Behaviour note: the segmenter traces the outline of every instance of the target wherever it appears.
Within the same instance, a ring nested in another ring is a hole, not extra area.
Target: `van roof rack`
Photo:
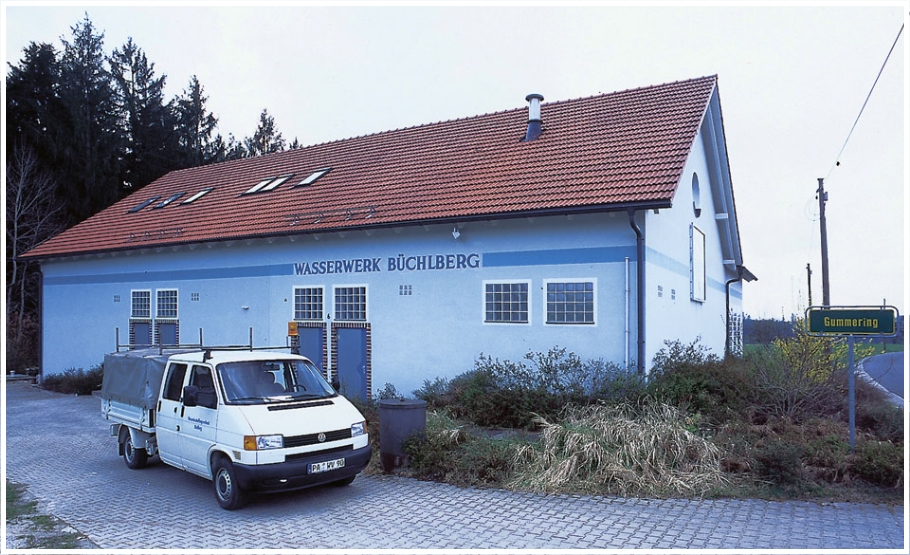
[[[248,351],[265,350],[290,349],[293,347],[288,344],[276,346],[264,346],[254,347],[253,336],[253,328],[251,327],[249,331],[250,342],[246,345],[205,345],[203,339],[203,331],[201,327],[199,330],[199,343],[179,344],[160,344],[162,343],[148,345],[144,344],[120,344],[120,327],[116,328],[116,352],[120,352],[122,347],[127,350],[142,348],[148,349],[157,348],[160,354],[163,354],[165,350],[183,350],[187,349],[204,351],[203,360],[207,360],[211,358],[211,351]]]

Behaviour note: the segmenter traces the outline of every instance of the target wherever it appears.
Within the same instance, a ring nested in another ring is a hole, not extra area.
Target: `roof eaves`
[[[413,220],[339,226],[316,229],[308,229],[292,232],[280,232],[258,233],[198,240],[162,242],[147,242],[142,244],[100,249],[91,249],[80,251],[69,251],[65,253],[31,254],[35,249],[19,257],[19,259],[37,261],[123,253],[134,251],[219,243],[319,234],[395,228],[470,222],[584,214],[667,209],[672,207],[672,201],[668,199],[566,207],[559,207],[521,211],[451,216]]]

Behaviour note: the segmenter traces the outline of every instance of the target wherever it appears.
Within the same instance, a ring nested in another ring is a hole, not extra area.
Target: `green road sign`
[[[863,307],[810,307],[806,314],[806,322],[808,333],[814,335],[896,335],[896,327],[897,309],[893,307]]]

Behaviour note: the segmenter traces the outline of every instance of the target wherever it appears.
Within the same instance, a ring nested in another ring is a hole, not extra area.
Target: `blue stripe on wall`
[[[527,266],[542,265],[581,264],[598,263],[621,262],[627,257],[635,259],[635,247],[601,247],[595,248],[560,249],[488,253],[482,255],[482,267],[489,267]]]
[[[285,276],[294,274],[294,264],[280,264],[270,266],[266,265],[228,268],[175,270],[64,276],[47,276],[44,280],[45,285],[75,285],[117,283],[133,283],[153,281],[170,282],[177,281]],[[605,247],[601,248],[562,249],[482,253],[482,267],[496,267],[575,264],[621,262],[626,257],[634,259],[635,253],[634,247]]]
[[[44,281],[45,285],[73,285],[115,283],[130,283],[154,281],[162,281],[166,282],[192,280],[243,278],[258,277],[281,276],[293,274],[293,263],[269,266],[255,266],[209,269],[195,269],[120,273],[97,275],[53,276],[45,277]]]
[[[64,276],[45,276],[44,285],[76,285],[118,283],[139,283],[153,281],[166,282],[215,279],[248,278],[287,276],[294,274],[294,264],[279,264],[224,268],[193,269]],[[635,261],[635,247],[631,246],[606,247],[482,253],[482,267],[499,267],[576,264],[609,263],[622,262],[627,256],[630,260]],[[647,253],[648,261],[688,278],[689,268],[684,264],[649,248]],[[723,291],[724,284],[708,277],[708,287]],[[740,295],[734,291],[733,296]]]

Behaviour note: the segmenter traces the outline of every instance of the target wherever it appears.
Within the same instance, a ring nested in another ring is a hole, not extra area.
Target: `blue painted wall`
[[[371,335],[372,391],[390,383],[406,395],[435,377],[451,377],[471,369],[480,353],[502,359],[520,360],[529,352],[544,352],[555,346],[565,347],[585,359],[599,358],[621,365],[636,363],[636,240],[625,212],[529,218],[458,224],[459,236],[453,237],[453,225],[432,225],[240,241],[158,249],[43,262],[43,370],[47,375],[97,365],[115,346],[115,329],[119,327],[123,344],[128,340],[132,290],[151,290],[153,303],[158,289],[177,289],[181,343],[198,343],[200,327],[206,344],[248,344],[252,327],[256,346],[287,344],[287,323],[294,318],[294,287],[323,287],[325,293],[324,322],[333,322],[332,290],[336,287],[364,286],[367,290],[367,314]],[[672,209],[639,212],[636,219],[646,232],[646,368],[665,341],[700,342],[722,356],[725,340],[725,281],[736,276],[723,263],[717,187],[723,187],[717,167],[711,165],[702,131],[692,148]],[[548,280],[595,283],[595,321],[591,324],[546,324],[545,286]],[[529,285],[529,322],[519,324],[484,323],[484,286],[491,281],[521,282]],[[695,302],[690,297],[690,228],[693,224],[705,234],[706,298]],[[731,307],[741,312],[742,287],[732,286]],[[693,174],[698,176],[701,214],[694,214]]]

